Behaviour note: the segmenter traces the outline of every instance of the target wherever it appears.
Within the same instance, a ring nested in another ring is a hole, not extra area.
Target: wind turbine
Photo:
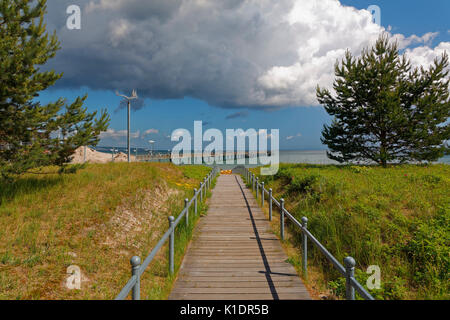
[[[136,90],[133,90],[131,96],[129,97],[121,94],[117,91],[116,90],[116,95],[122,97],[127,100],[128,112],[128,116],[127,121],[128,119],[127,134],[127,147],[128,163],[130,163],[130,108],[131,104],[130,101],[134,99],[138,99],[137,93]]]

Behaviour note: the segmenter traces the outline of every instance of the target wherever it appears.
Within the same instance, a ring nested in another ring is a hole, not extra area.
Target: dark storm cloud
[[[246,117],[248,116],[248,111],[240,111],[242,112],[238,112],[228,115],[228,117],[227,115],[225,119],[233,119],[237,118]]]
[[[132,110],[136,111],[144,108],[145,106],[145,100],[143,99],[136,99],[131,101],[131,105],[130,106]],[[123,109],[126,109],[128,106],[127,100],[123,99],[124,100],[121,100],[117,108],[116,108],[114,112],[117,112]]]
[[[264,93],[257,88],[256,79],[275,63],[293,63],[296,58],[295,47],[292,43],[290,51],[287,45],[290,32],[287,23],[270,24],[256,6],[243,5],[243,1],[173,1],[167,0],[139,1],[135,0],[119,1],[49,1],[49,28],[56,29],[63,48],[47,67],[64,72],[64,77],[56,85],[60,87],[75,87],[87,86],[93,89],[114,90],[118,88],[127,91],[137,88],[141,96],[162,99],[182,98],[188,96],[204,100],[211,104],[225,107],[252,104],[263,100]],[[66,9],[69,4],[78,4],[82,9],[82,30],[69,30],[65,28]],[[283,4],[292,2],[284,0],[274,10],[274,14],[286,13],[289,7]],[[274,33],[279,36],[265,39]]]
[[[358,11],[350,7],[344,7],[336,0],[213,0],[48,0],[47,28],[56,30],[63,49],[45,66],[65,73],[63,78],[56,83],[58,88],[78,88],[84,86],[94,89],[130,91],[136,88],[141,98],[173,99],[187,96],[203,100],[212,105],[224,107],[246,107],[267,108],[312,105],[316,104],[315,89],[317,84],[328,86],[332,82],[334,62],[349,48],[354,52],[358,52],[379,34],[380,28],[373,24],[368,11]],[[67,30],[66,25],[66,8],[74,3],[82,8],[82,30]]]

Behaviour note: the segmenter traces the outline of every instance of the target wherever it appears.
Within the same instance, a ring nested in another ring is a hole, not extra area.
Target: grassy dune
[[[178,214],[182,208],[184,198],[193,196],[193,190],[209,171],[207,167],[197,166],[177,167],[171,164],[123,163],[92,164],[74,174],[58,175],[55,168],[45,168],[46,174],[30,174],[13,183],[0,182],[0,299],[113,299],[131,275],[129,260],[133,255],[146,256],[168,228],[167,216]],[[144,274],[142,280],[142,298],[162,299],[167,296],[172,282],[167,273],[167,250],[163,249],[160,254]],[[82,290],[68,290],[65,285],[67,268],[70,264],[79,266],[82,274]],[[176,259],[180,261],[190,235],[190,229],[180,227],[176,238],[177,254]]]
[[[299,219],[304,215],[309,218],[308,228],[342,263],[344,256],[351,255],[357,260],[357,277],[364,285],[368,276],[365,272],[368,265],[380,265],[382,289],[370,291],[378,299],[449,299],[450,241],[450,165],[412,166],[397,166],[385,169],[377,167],[348,166],[282,165],[277,175],[260,177],[268,187],[272,187],[277,198],[285,197],[287,209]],[[334,295],[342,297],[345,293],[345,282],[318,250],[309,247],[309,260],[311,267],[310,285],[319,290],[330,290]],[[290,235],[289,242],[294,249],[290,251],[290,260],[294,265],[301,266],[300,249],[300,235],[297,228],[289,227]],[[274,230],[278,228],[275,221]]]

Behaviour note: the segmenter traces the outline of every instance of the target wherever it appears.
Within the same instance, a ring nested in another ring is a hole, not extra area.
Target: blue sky
[[[202,120],[205,128],[217,128],[224,131],[228,128],[280,129],[280,149],[315,150],[325,148],[320,141],[322,125],[329,122],[330,118],[321,106],[310,104],[305,100],[274,100],[262,106],[253,105],[246,107],[245,100],[238,96],[235,102],[229,104],[209,97],[215,94],[222,96],[221,85],[215,87],[211,94],[195,88],[188,88],[180,94],[176,93],[161,94],[158,98],[158,82],[149,89],[140,90],[139,82],[135,82],[138,93],[144,92],[143,107],[132,112],[132,131],[135,135],[132,140],[132,147],[148,147],[148,140],[156,140],[155,149],[168,149],[175,144],[167,137],[177,128],[193,129],[193,120]],[[364,9],[374,4],[381,8],[381,23],[386,29],[390,26],[390,32],[408,37],[415,35],[419,37],[431,32],[438,32],[430,41],[413,43],[408,46],[411,50],[419,46],[426,46],[432,50],[440,43],[450,41],[450,26],[448,20],[450,12],[450,0],[421,1],[387,0],[358,1],[354,0],[340,0],[343,5],[353,6],[358,9]],[[126,110],[118,108],[121,99],[114,94],[114,90],[121,89],[119,81],[120,73],[111,74],[111,78],[118,77],[117,87],[99,84],[89,81],[80,80],[71,85],[78,64],[86,65],[86,60],[69,59],[68,54],[52,66],[58,71],[63,71],[69,80],[55,88],[41,93],[39,99],[43,103],[55,100],[59,97],[66,97],[69,102],[82,95],[88,94],[86,105],[90,111],[106,108],[111,116],[110,129],[114,131],[102,140],[100,145],[126,146],[126,141],[122,131],[126,129]],[[64,53],[65,46],[77,49],[75,44],[65,40],[65,31],[59,31],[58,35],[62,43]],[[52,16],[52,25],[58,26],[59,20]],[[141,75],[141,77],[155,78],[155,73]],[[225,81],[223,87],[232,85]],[[195,74],[190,81],[196,82]],[[153,129],[150,133],[144,134],[148,129]],[[108,78],[108,73],[101,76]],[[185,92],[192,92],[192,97]],[[208,85],[203,81],[202,86]],[[48,3],[51,10],[52,3]],[[129,83],[134,82],[132,77]],[[73,64],[72,68],[67,66]]]

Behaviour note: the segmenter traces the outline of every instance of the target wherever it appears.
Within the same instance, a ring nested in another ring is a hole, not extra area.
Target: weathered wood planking
[[[194,238],[185,256],[175,284],[168,299],[211,300],[244,300],[299,299],[311,299],[309,294],[293,267],[286,261],[287,257],[282,248],[277,237],[271,231],[270,225],[251,192],[247,189],[239,176],[235,175],[220,175],[213,191],[209,206],[208,214],[201,219],[194,233]]]

